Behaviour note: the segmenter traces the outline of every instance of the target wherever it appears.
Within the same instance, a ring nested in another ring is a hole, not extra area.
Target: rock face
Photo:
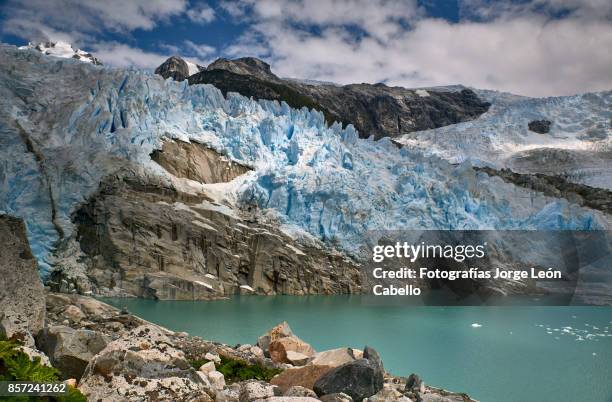
[[[31,343],[31,334],[35,334],[43,328],[45,320],[45,297],[43,287],[40,279],[36,260],[32,254],[26,235],[26,229],[23,220],[6,215],[0,215],[0,279],[0,333],[8,338],[13,338]]]
[[[75,378],[80,379],[89,361],[109,343],[110,339],[106,336],[96,331],[82,329],[76,330],[66,326],[52,326],[44,329],[37,335],[37,344],[40,350],[46,353],[49,357],[53,366],[60,370],[63,379]]]
[[[219,70],[223,70],[242,75],[250,75],[262,79],[266,79],[273,80],[278,79],[271,71],[270,65],[257,58],[251,57],[245,57],[232,60],[229,60],[224,58],[220,58],[216,60],[207,67],[207,71]]]
[[[175,348],[165,333],[155,326],[144,325],[126,333],[120,338],[110,343],[90,361],[79,384],[79,389],[91,400],[118,401],[159,400],[204,401],[213,401],[209,394],[215,394],[204,381],[188,363],[183,353]]]
[[[488,110],[489,103],[481,101],[474,92],[468,89],[456,91],[444,90],[412,90],[399,87],[388,87],[383,84],[354,84],[342,86],[321,83],[314,85],[294,80],[281,79],[272,73],[268,64],[255,58],[244,58],[234,60],[220,59],[209,65],[207,69],[189,77],[189,84],[209,83],[217,87],[225,94],[229,92],[237,92],[248,97],[284,101],[291,106],[298,108],[304,107],[313,108],[323,112],[328,123],[331,124],[335,121],[354,125],[362,137],[373,135],[377,139],[383,137],[394,137],[414,131],[430,129],[474,119]]]
[[[155,70],[155,74],[160,75],[166,79],[170,77],[177,81],[182,81],[186,79],[189,75],[189,67],[187,63],[181,58],[176,56],[172,56],[159,66]]]
[[[528,129],[531,131],[541,134],[545,134],[549,132],[552,124],[552,122],[548,120],[533,120],[528,123]]]
[[[356,401],[361,401],[366,398],[376,394],[382,389],[384,384],[383,373],[376,364],[364,359],[360,359],[353,362],[350,362],[331,370],[318,379],[314,385],[314,390],[318,396],[336,393],[345,393],[350,396]]]
[[[197,194],[181,192],[166,184],[128,172],[124,175],[113,176],[101,184],[99,191],[75,213],[74,218],[78,232],[78,238],[91,288],[95,293],[113,295],[129,295],[159,299],[211,299],[242,292],[249,289],[258,294],[335,294],[360,292],[362,279],[358,266],[342,254],[316,244],[302,245],[279,230],[275,225],[257,221],[258,217],[215,202],[204,193]],[[57,283],[70,279],[62,278],[61,274],[52,280]],[[219,178],[211,173],[210,178]]]
[[[180,141],[165,141],[162,150],[156,150],[151,154],[151,158],[169,172],[178,177],[185,178],[203,183],[213,183],[228,182],[241,175],[247,173],[250,169],[247,167],[227,160],[215,151],[203,145],[195,143],[187,143]]]

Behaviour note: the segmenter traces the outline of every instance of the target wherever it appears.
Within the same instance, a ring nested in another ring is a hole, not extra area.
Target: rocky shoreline
[[[284,401],[307,402],[386,401],[471,402],[469,395],[450,392],[426,385],[415,373],[405,378],[387,373],[376,349],[366,346],[362,351],[346,347],[318,352],[309,344],[294,334],[285,322],[273,328],[250,345],[228,345],[169,330],[85,295],[52,292],[43,288],[37,275],[37,264],[30,251],[23,224],[19,219],[3,217],[0,233],[5,245],[1,251],[0,275],[7,279],[0,285],[0,338],[14,343],[37,364],[57,368],[60,378],[79,391],[88,401],[212,401],[223,402]],[[5,366],[0,356],[0,374]]]

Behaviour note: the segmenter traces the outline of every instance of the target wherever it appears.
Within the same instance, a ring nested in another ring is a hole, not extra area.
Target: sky
[[[530,96],[556,96],[612,89],[612,0],[233,0],[0,0],[0,41],[21,46],[29,41],[62,40],[93,53],[107,65],[153,69],[171,55],[178,55],[204,66],[219,57],[233,58],[248,56],[258,57],[269,63],[277,76],[330,81],[342,84],[368,82],[404,86],[409,88],[459,84],[484,89],[492,89]]]

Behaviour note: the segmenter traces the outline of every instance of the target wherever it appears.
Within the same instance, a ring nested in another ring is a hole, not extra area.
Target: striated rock
[[[317,397],[316,393],[312,390],[304,387],[302,386],[293,386],[284,392],[284,396],[287,397],[308,397],[315,398]]]
[[[177,140],[175,141],[165,141],[161,150],[156,150],[151,154],[151,158],[169,172],[177,177],[185,178],[203,183],[215,183],[228,182],[241,175],[246,173],[252,169],[248,167],[227,159],[212,149],[204,145],[193,142],[188,143]]]
[[[89,330],[81,329],[77,330],[64,326],[52,326],[44,329],[37,335],[37,344],[40,350],[46,353],[49,357],[53,366],[59,370],[63,379],[73,378],[80,379],[89,361],[107,345],[111,341],[108,337],[98,332]]]
[[[90,361],[79,384],[79,389],[91,400],[117,401],[164,400],[210,401],[215,394],[198,375],[196,370],[192,368],[182,352],[174,347],[167,335],[158,327],[151,325],[142,325],[126,333],[120,338],[110,343]]]
[[[317,365],[326,366],[337,367],[343,364],[356,360],[353,350],[349,348],[337,348],[339,349],[334,349],[317,353],[316,353],[314,357],[308,364],[311,365]]]
[[[332,394],[324,395],[319,398],[322,402],[353,402],[353,401],[352,397],[344,393],[334,393]]]
[[[299,368],[291,368],[284,371],[273,378],[270,383],[274,385],[278,385],[283,392],[287,392],[291,387],[298,386],[310,389],[313,389],[316,381],[333,368],[329,366],[307,365]]]
[[[177,56],[172,56],[159,66],[155,70],[155,74],[161,75],[164,79],[172,78],[176,81],[182,81],[186,79],[189,75],[189,67],[187,63],[181,58]]]
[[[528,129],[533,132],[535,132],[541,134],[545,134],[549,132],[552,124],[552,122],[548,120],[534,120],[529,122],[528,125]]]
[[[257,400],[265,399],[276,396],[280,396],[281,392],[280,388],[272,384],[261,381],[254,380],[250,380],[242,383],[241,382],[240,402],[249,402]]]
[[[31,343],[31,334],[35,334],[44,327],[45,313],[45,295],[38,271],[38,265],[31,251],[26,233],[26,228],[23,220],[6,215],[0,215],[0,275],[1,279],[0,284],[0,333],[8,338]]]
[[[345,393],[350,396],[356,401],[360,401],[377,393],[383,388],[383,373],[378,365],[365,359],[360,359],[340,366],[329,371],[320,377],[314,385],[313,389],[319,396],[336,393]]]
[[[125,176],[109,177],[101,184],[98,192],[74,214],[78,240],[88,267],[86,272],[95,293],[105,295],[130,295],[155,299],[202,300],[213,299],[240,293],[241,286],[249,286],[257,294],[332,294],[361,292],[362,275],[357,265],[342,254],[318,243],[305,247],[278,229],[278,225],[254,219],[255,213],[241,212],[213,201],[203,193],[196,194],[181,192],[170,186],[126,171]]]

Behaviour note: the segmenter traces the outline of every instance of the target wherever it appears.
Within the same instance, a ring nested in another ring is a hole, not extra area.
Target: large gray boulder
[[[45,315],[45,299],[44,290],[39,275],[37,262],[31,251],[26,234],[26,228],[23,220],[6,215],[0,215],[0,284],[0,335],[30,344],[32,340],[31,334],[35,334],[44,327]]]
[[[163,329],[152,325],[143,325],[125,333],[118,339],[110,343],[90,361],[79,383],[79,389],[87,396],[88,400],[121,401],[164,400],[210,402],[215,393],[207,383],[186,360],[184,353],[175,347]]]
[[[347,363],[329,371],[319,378],[314,385],[314,391],[320,396],[337,393],[344,393],[350,396],[356,401],[361,401],[366,398],[376,394],[382,389],[384,384],[383,373],[378,365],[366,359],[360,359],[355,361]]]
[[[52,326],[42,330],[37,337],[37,342],[39,349],[46,353],[49,357],[53,365],[60,371],[62,378],[67,379],[71,378],[80,379],[89,361],[98,353],[105,348],[110,341],[110,338],[97,331],[82,329],[77,330],[66,326]]]

